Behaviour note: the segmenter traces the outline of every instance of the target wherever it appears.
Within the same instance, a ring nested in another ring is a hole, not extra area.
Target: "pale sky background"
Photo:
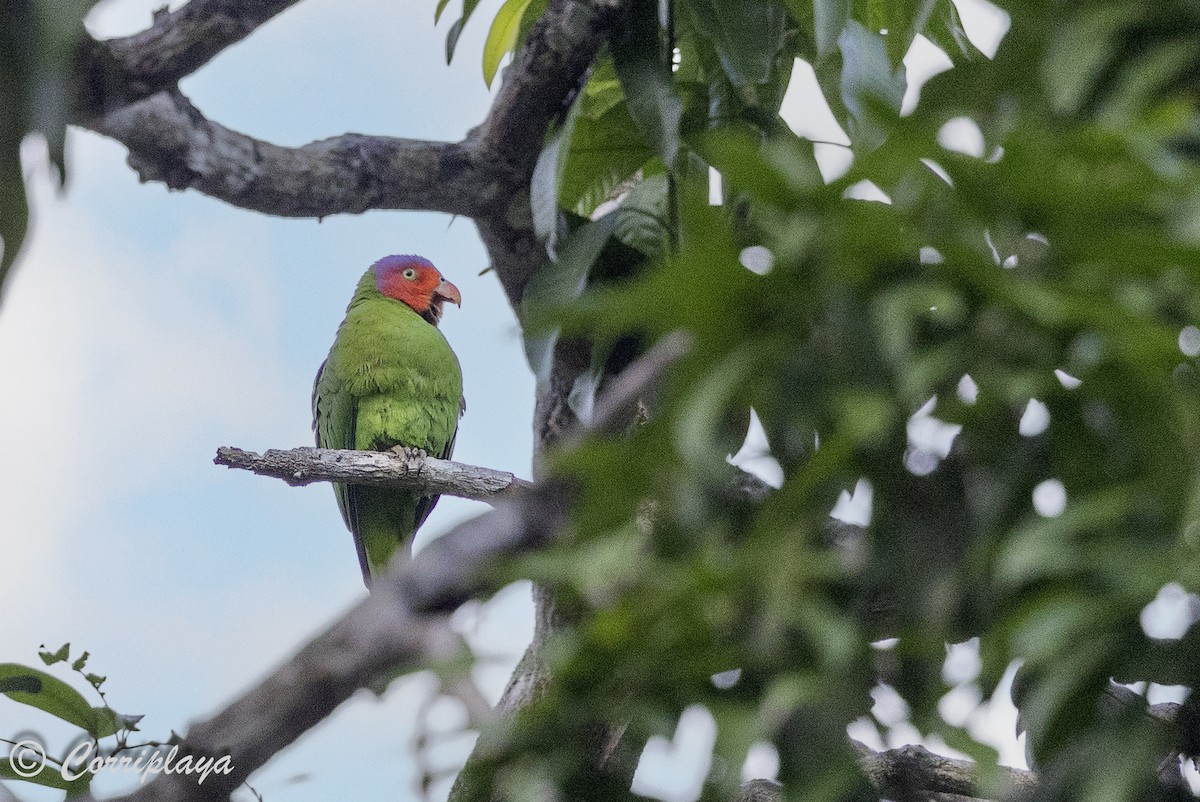
[[[107,676],[109,701],[119,711],[142,714],[146,737],[161,738],[215,712],[364,596],[357,560],[328,486],[298,488],[210,464],[218,445],[258,449],[312,444],[309,401],[313,374],[328,350],[356,280],[374,260],[388,253],[413,252],[428,256],[463,291],[464,307],[448,309],[442,326],[463,365],[469,410],[461,424],[455,459],[529,475],[533,386],[514,319],[493,275],[478,275],[488,263],[471,221],[429,213],[376,212],[317,221],[276,219],[231,207],[193,192],[170,193],[160,184],[140,185],[117,143],[73,128],[69,137],[70,183],[65,197],[53,192],[35,142],[26,147],[35,205],[32,234],[0,315],[0,436],[10,457],[0,468],[3,550],[0,559],[0,661],[36,664],[40,644],[91,650],[90,670]],[[185,81],[182,88],[209,118],[265,140],[293,146],[349,131],[456,141],[483,118],[490,101],[479,67],[483,39],[500,0],[484,0],[463,33],[453,67],[444,66],[444,36],[460,5],[452,3],[439,27],[433,25],[434,0],[304,0]],[[338,799],[349,782],[360,799],[419,799],[412,743],[419,709],[432,693],[433,678],[423,675],[398,680],[382,700],[363,691],[251,779],[268,802]],[[652,742],[634,788],[673,802],[695,800],[712,745],[712,718],[700,707],[683,716],[674,744]],[[516,585],[465,615],[473,647],[497,659],[477,675],[485,695],[494,700],[532,633],[528,586]],[[947,671],[964,686],[947,710],[999,745],[1007,762],[1022,765],[1009,707],[974,710],[972,649],[952,650]],[[847,141],[816,94],[811,69],[799,62],[783,113],[798,133],[816,140]],[[87,19],[100,37],[142,30],[161,0],[107,0]],[[44,716],[0,697],[0,738],[30,727],[61,749],[67,735]],[[984,50],[993,52],[1008,22],[983,0],[958,0],[970,32]],[[875,708],[889,746],[915,739],[898,699],[881,687]],[[444,498],[418,538],[421,542],[486,509],[476,503]],[[911,108],[919,83],[949,61],[922,39],[909,56]],[[430,755],[436,769],[461,761],[471,741],[458,736]],[[847,149],[821,144],[817,153],[827,177],[847,169]],[[443,700],[427,716],[443,731],[462,726],[461,709]],[[747,775],[772,775],[774,751],[762,745],[747,761]],[[770,473],[761,438],[751,438],[740,457]],[[101,794],[128,789],[129,779],[104,774],[93,786]],[[977,132],[968,121],[947,144],[970,150]],[[24,800],[53,800],[61,794],[8,784]],[[851,196],[878,200],[878,190],[859,186]],[[449,781],[435,783],[431,799],[444,799]],[[864,722],[853,734],[882,743]]]

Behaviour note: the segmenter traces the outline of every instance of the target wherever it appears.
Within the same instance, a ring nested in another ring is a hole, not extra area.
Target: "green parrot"
[[[317,372],[313,393],[313,426],[319,448],[414,452],[448,459],[452,453],[460,416],[465,409],[461,370],[458,360],[438,326],[444,301],[461,306],[460,292],[426,259],[413,255],[392,255],[375,262],[360,280],[328,356]],[[410,547],[413,536],[437,503],[438,497],[403,490],[334,483],[339,508],[355,540],[360,566],[369,589],[372,578],[384,572],[398,547]]]

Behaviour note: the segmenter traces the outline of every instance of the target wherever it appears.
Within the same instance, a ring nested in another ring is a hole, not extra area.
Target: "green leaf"
[[[42,764],[40,768],[31,776],[25,776],[14,769],[8,756],[2,756],[0,760],[0,779],[28,782],[45,787],[67,791],[67,798],[80,795],[88,789],[93,773],[85,772],[77,778],[69,781],[64,778],[59,767],[48,762]],[[30,763],[30,770],[34,769],[34,764]]]
[[[81,694],[65,682],[42,671],[17,664],[0,664],[0,691],[15,701],[40,709],[93,734],[97,722],[92,707]]]
[[[37,134],[45,139],[51,164],[57,168],[60,184],[66,180],[65,137],[75,48],[84,32],[82,19],[95,0],[61,0],[57,2],[6,2],[0,14],[0,198],[0,294],[25,241],[29,217],[29,209],[20,157],[20,146],[26,135]]]
[[[936,0],[932,14],[922,33],[953,61],[957,62],[959,58],[973,60],[979,53],[966,34],[957,10],[952,0]]]
[[[70,643],[65,643],[55,652],[45,651],[39,652],[39,656],[47,666],[52,665],[59,662],[63,662],[69,659],[69,653]]]
[[[1105,68],[1120,44],[1119,33],[1142,16],[1144,10],[1137,4],[1122,5],[1103,4],[1096,7],[1082,8],[1070,17],[1067,24],[1056,30],[1047,51],[1044,70],[1048,83],[1048,93],[1056,110],[1065,113],[1075,112],[1094,90],[1097,79],[1105,76]]]
[[[898,66],[907,52],[916,34],[924,30],[934,11],[938,0],[854,0],[854,17],[874,33],[880,33],[884,39],[889,59],[893,67]]]
[[[696,149],[705,160],[720,172],[724,180],[732,187],[749,192],[757,198],[777,203],[783,202],[789,194],[787,185],[782,176],[762,158],[760,145],[756,138],[743,133],[719,129],[708,133],[693,142]]]
[[[555,345],[561,328],[548,321],[581,295],[587,284],[588,276],[617,225],[618,216],[615,212],[579,227],[568,236],[557,260],[547,262],[529,281],[522,302],[521,318],[523,322],[526,356],[532,370],[541,382],[548,380]]]
[[[635,185],[616,211],[616,226],[613,234],[618,240],[650,257],[663,256],[669,241],[669,178],[664,174],[647,177]]]
[[[905,11],[902,15],[894,15],[889,30],[887,46],[894,67],[899,65],[909,50],[917,34],[924,32],[929,23],[937,4],[937,0],[917,0],[916,2],[898,3],[891,8]]]
[[[662,167],[635,127],[618,88],[610,86],[601,72],[594,90],[581,92],[560,126],[549,138],[536,163],[531,184],[531,204],[535,234],[553,249],[561,209],[569,210],[589,218],[598,205],[609,198],[619,185],[640,169],[646,172],[660,172]]]
[[[30,3],[8,3],[0,17],[0,109],[4,109],[4,117],[0,119],[0,245],[4,249],[0,261],[0,290],[25,240],[29,212],[20,157],[21,142],[32,125],[32,101],[34,77],[32,58],[38,39],[35,15]]]
[[[606,58],[599,61],[594,67],[582,94],[580,114],[587,119],[594,120],[600,119],[606,113],[625,99],[624,93],[611,58]]]
[[[851,20],[839,38],[839,46],[842,55],[841,94],[845,106],[852,116],[848,133],[857,146],[870,150],[882,143],[888,130],[884,110],[899,114],[906,86],[904,65],[892,70],[883,37],[869,30],[857,21]]]
[[[747,96],[748,102],[754,102],[757,94],[755,85],[765,84],[770,80],[778,55],[783,47],[787,30],[788,12],[779,0],[743,0],[734,4],[723,0],[686,0],[694,27],[711,42],[730,81]]]
[[[849,0],[813,0],[812,5],[815,38],[818,57],[824,58],[837,48],[838,40],[850,17],[851,4]]]
[[[120,714],[110,708],[104,707],[93,708],[93,723],[94,731],[90,733],[97,739],[113,735],[122,730],[138,731],[137,725],[143,717],[142,715],[128,715]]]
[[[627,26],[614,37],[612,43],[613,61],[632,119],[666,165],[674,165],[679,145],[679,127],[682,114],[682,104],[675,89],[669,64],[664,58],[661,42],[657,0],[633,0]]]
[[[577,98],[559,127],[551,134],[539,155],[531,178],[530,193],[531,213],[534,232],[538,239],[546,243],[549,251],[553,253],[558,233],[560,208],[559,203],[560,187],[581,105],[581,98]]]
[[[90,652],[84,651],[84,653],[76,660],[72,663],[72,669],[75,671],[81,671],[85,666],[87,661],[90,656]]]
[[[446,55],[447,65],[451,62],[460,36],[463,28],[477,7],[480,0],[463,0],[463,11],[459,19],[455,21],[447,33],[446,46]],[[435,24],[439,18],[448,0],[442,0],[439,5],[435,14]]]
[[[442,14],[448,4],[449,4],[450,0],[439,0],[435,10],[435,25],[439,22]]]
[[[651,172],[660,172],[664,169],[633,123],[627,104],[619,101],[595,119],[581,116],[574,123],[569,151],[559,179],[558,199],[561,206],[585,217],[590,216],[598,205],[608,199],[616,188],[639,170],[645,175]]]
[[[503,57],[515,47],[520,31],[523,15],[532,0],[506,0],[494,19],[485,43],[483,55],[483,73],[486,85],[490,88]]]
[[[68,684],[45,672],[16,664],[0,664],[0,694],[5,694],[15,701],[34,707],[81,728],[97,739],[106,737],[126,728],[136,731],[136,724],[143,716],[119,714],[107,707],[92,707],[82,695]],[[52,658],[47,662],[61,662],[66,657],[65,646],[54,654],[43,652],[43,659]],[[97,688],[104,678],[88,675],[89,680]]]
[[[446,57],[447,65],[451,63],[455,49],[463,27],[465,23],[465,18],[460,18],[453,23],[448,31],[446,41]]]

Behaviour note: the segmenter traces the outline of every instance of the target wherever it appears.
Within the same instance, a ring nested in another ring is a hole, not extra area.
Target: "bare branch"
[[[151,27],[134,35],[99,41],[87,39],[76,54],[77,79],[75,104],[78,117],[87,118],[175,86],[177,82],[201,67],[225,49],[243,39],[274,16],[298,2],[294,0],[192,0],[181,8],[171,12],[164,8],[155,13]]]
[[[173,85],[205,64],[225,49],[243,39],[277,14],[296,4],[300,0],[192,0],[175,11],[161,11],[155,14],[152,27],[131,36],[106,40],[100,43],[114,55],[130,78],[163,88]]]
[[[214,460],[215,464],[281,479],[295,486],[321,482],[351,482],[355,484],[402,488],[492,503],[519,490],[529,490],[533,484],[508,472],[430,457],[413,457],[394,452],[361,451],[302,447],[289,450],[270,449],[261,455],[234,447],[220,447]],[[573,440],[585,432],[611,433],[628,424],[637,401],[647,394],[668,370],[688,353],[691,347],[691,337],[682,332],[674,332],[664,337],[615,379],[597,401],[592,419],[586,428],[575,433]]]
[[[259,475],[279,478],[295,486],[321,482],[351,482],[355,484],[402,488],[440,495],[447,495],[492,503],[517,490],[531,487],[530,483],[508,472],[429,457],[410,457],[393,452],[358,451],[304,447],[288,450],[268,450],[263,455],[231,447],[218,448],[214,463],[232,468],[247,470]]]
[[[129,150],[129,163],[144,181],[159,181],[174,189],[190,188],[240,207],[285,217],[319,217],[340,213],[360,213],[370,209],[420,209],[470,215],[494,190],[475,182],[465,173],[467,157],[459,145],[415,140],[347,134],[295,148],[282,147],[239,133],[206,119],[182,93],[174,90],[154,95],[80,124],[122,142]]]

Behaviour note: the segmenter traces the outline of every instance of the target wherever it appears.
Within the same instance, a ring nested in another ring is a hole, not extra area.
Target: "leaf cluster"
[[[846,745],[845,726],[871,714],[870,690],[883,681],[900,692],[917,727],[992,765],[996,754],[938,714],[939,701],[963,680],[943,676],[947,644],[979,638],[982,668],[968,684],[986,699],[1015,660],[1023,665],[1017,696],[1045,799],[1163,799],[1154,771],[1162,756],[1198,750],[1186,716],[1170,727],[1105,703],[1109,680],[1195,686],[1200,680],[1197,628],[1155,640],[1141,624],[1148,604],[1169,583],[1200,593],[1200,348],[1187,339],[1200,319],[1200,247],[1196,195],[1196,41],[1179,33],[1194,7],[1011,2],[1011,28],[993,60],[974,49],[951,2],[638,2],[561,125],[549,135],[533,185],[534,220],[556,257],[531,283],[523,308],[532,367],[544,380],[560,335],[593,342],[598,373],[608,349],[684,329],[697,345],[654,402],[649,420],[621,438],[595,438],[553,463],[581,492],[571,539],[516,569],[554,589],[570,623],[550,644],[556,679],[546,697],[516,721],[490,765],[521,788],[550,781],[574,798],[607,794],[585,759],[588,733],[623,720],[633,740],[670,734],[682,709],[701,703],[716,717],[719,735],[704,797],[729,798],[751,742],[774,744],[790,799],[873,798]],[[854,162],[845,176],[823,181],[811,143],[794,135],[777,115],[797,57],[812,63],[826,101],[851,138]],[[760,505],[733,492],[726,456],[739,449],[751,407],[762,420],[785,481]],[[903,117],[904,55],[919,32],[941,47],[955,65],[925,85],[917,110]],[[863,479],[872,493],[868,527],[836,526],[828,516],[839,496]],[[966,119],[983,134],[982,156],[944,146],[946,126]],[[1045,405],[1050,423],[1037,432],[1020,424],[1032,398]],[[741,265],[748,247],[767,248],[772,262],[764,276]],[[1065,508],[1038,510],[1033,496],[1044,485],[1064,491]],[[850,200],[846,190],[870,180],[891,202]],[[952,447],[930,445],[917,432],[933,424],[953,434]],[[709,203],[709,168],[725,179],[721,204]],[[713,682],[736,668],[735,684]]]

